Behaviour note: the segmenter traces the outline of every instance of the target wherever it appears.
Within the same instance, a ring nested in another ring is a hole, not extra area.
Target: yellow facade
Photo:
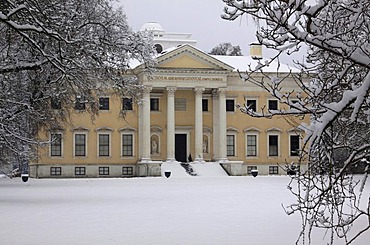
[[[298,156],[292,156],[292,135],[298,135],[302,146],[303,132],[296,129],[302,118],[295,118],[297,125],[292,125],[290,120],[282,117],[266,118],[254,118],[246,115],[236,108],[237,104],[244,105],[248,99],[256,102],[256,110],[260,113],[263,107],[267,108],[270,100],[275,100],[272,96],[251,83],[242,81],[233,67],[188,45],[184,45],[158,57],[157,71],[149,75],[142,72],[140,65],[132,71],[147,88],[147,97],[142,99],[139,104],[134,102],[131,110],[127,110],[125,118],[120,117],[123,105],[122,98],[108,92],[105,96],[109,101],[109,110],[101,110],[93,121],[87,112],[72,110],[70,123],[52,132],[40,131],[40,138],[46,140],[57,134],[61,136],[60,144],[56,142],[38,149],[38,160],[30,165],[30,174],[34,177],[109,177],[160,176],[160,167],[163,162],[185,161],[189,161],[189,154],[195,163],[219,162],[232,175],[247,175],[252,168],[257,168],[261,174],[286,174],[280,166],[298,161]],[[299,89],[291,77],[284,81],[284,87],[287,91]],[[277,139],[276,148],[270,146],[273,139]],[[225,101],[229,104],[228,111],[223,111]],[[262,75],[255,73],[255,79],[262,79]],[[284,105],[278,103],[278,109],[283,109]],[[196,95],[200,90],[201,95],[196,100]],[[247,144],[249,138],[253,142]],[[167,145],[167,141],[175,143]],[[170,119],[173,112],[174,120]],[[233,110],[229,109],[234,104]],[[196,115],[202,115],[201,119]],[[276,152],[271,154],[272,149]]]

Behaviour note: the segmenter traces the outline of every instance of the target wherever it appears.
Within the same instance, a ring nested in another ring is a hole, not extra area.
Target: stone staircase
[[[189,163],[181,163],[180,165],[185,169],[186,173],[187,173],[191,176],[198,176],[198,174],[197,174]]]

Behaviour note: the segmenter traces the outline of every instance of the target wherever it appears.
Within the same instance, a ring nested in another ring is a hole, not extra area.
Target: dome
[[[156,22],[149,22],[145,23],[141,28],[140,31],[151,31],[160,32],[164,32],[164,30],[160,24]]]

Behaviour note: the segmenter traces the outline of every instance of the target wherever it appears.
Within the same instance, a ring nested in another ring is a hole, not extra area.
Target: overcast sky
[[[255,35],[256,27],[251,17],[244,16],[234,21],[226,21],[221,18],[225,5],[222,0],[118,0],[127,16],[129,25],[136,31],[140,30],[141,26],[147,22],[158,22],[166,32],[191,33],[193,39],[197,40],[197,47],[203,51],[208,52],[217,45],[223,42],[231,42],[233,46],[240,45],[243,55],[249,55],[249,44],[256,41]],[[272,53],[264,49],[263,57],[268,58]],[[288,61],[285,57],[283,63],[291,63],[288,57]]]

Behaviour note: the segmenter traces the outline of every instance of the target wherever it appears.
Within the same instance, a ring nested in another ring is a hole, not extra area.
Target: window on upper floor
[[[124,111],[133,110],[132,102],[132,98],[123,98],[122,104],[123,108]]]
[[[257,110],[257,100],[255,99],[248,99],[246,100],[246,104],[248,108],[248,109],[254,112],[258,111]]]
[[[209,110],[208,107],[208,99],[202,99],[202,111],[205,112]]]
[[[187,109],[187,102],[186,98],[175,98],[175,111],[186,111]]]
[[[78,110],[85,110],[86,108],[85,102],[86,104],[86,102],[83,96],[77,96],[75,102],[75,109]]]
[[[109,98],[107,97],[103,97],[99,98],[99,110],[109,110]]]
[[[57,98],[53,97],[55,98],[51,98],[51,108],[57,110],[57,109],[61,109],[61,101]]]
[[[235,110],[235,100],[233,99],[226,99],[226,111],[230,112],[234,112]]]
[[[268,100],[268,110],[278,110],[278,101],[276,100]]]
[[[150,110],[153,111],[159,111],[159,98],[151,98],[150,101]]]

